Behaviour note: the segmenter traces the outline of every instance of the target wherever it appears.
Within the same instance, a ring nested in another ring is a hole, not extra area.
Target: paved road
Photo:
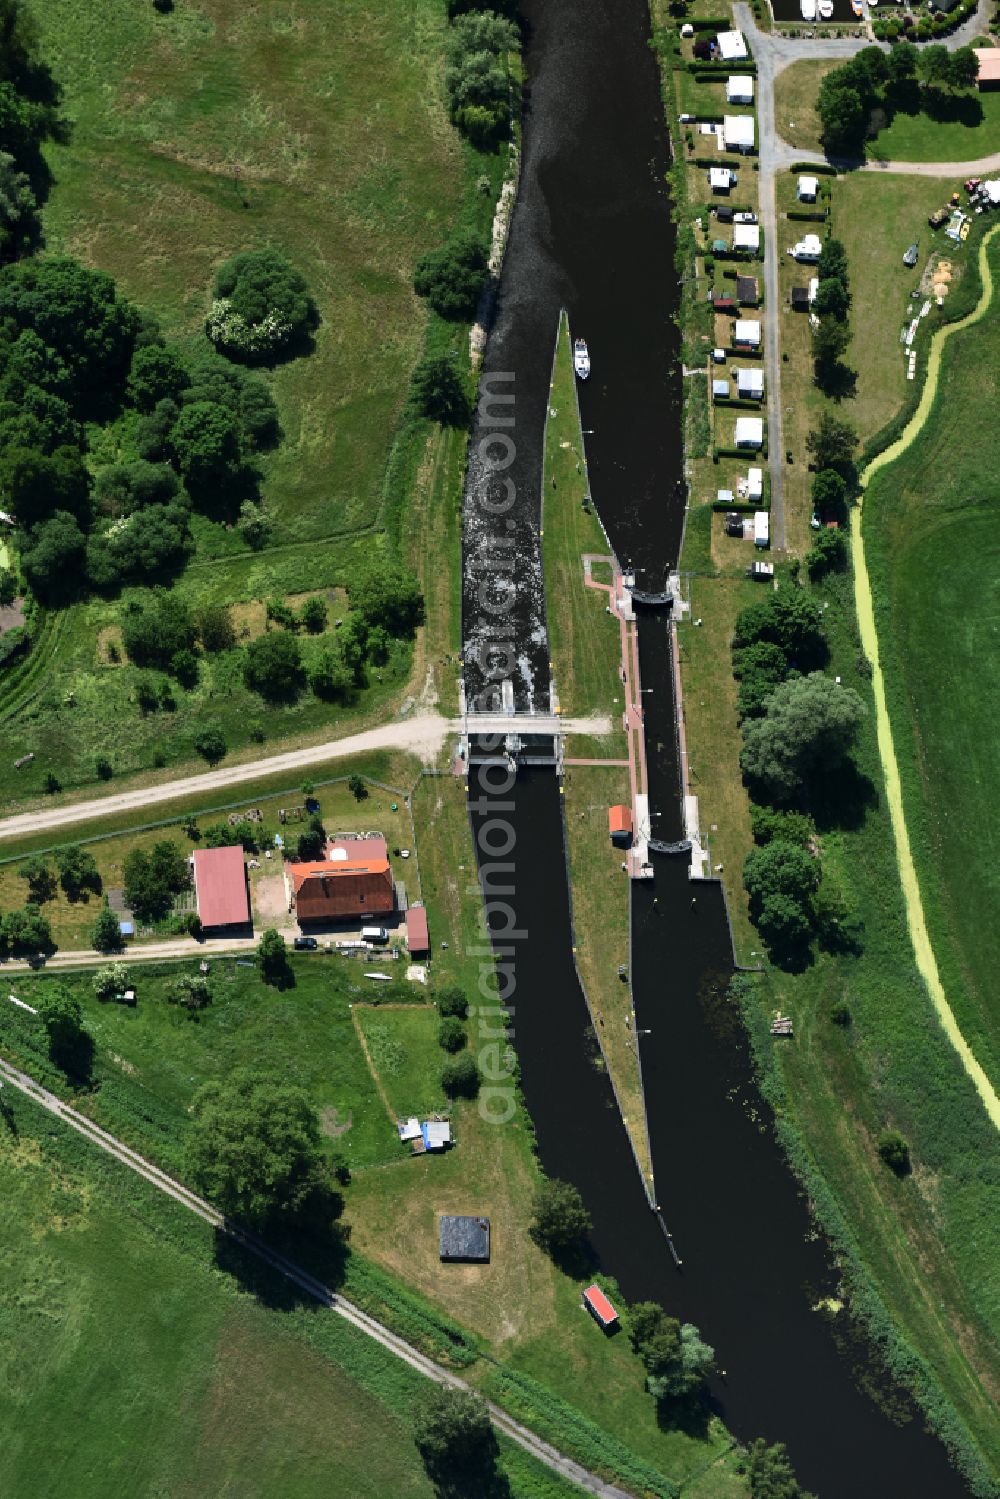
[[[464,720],[451,720],[436,714],[424,714],[335,740],[249,762],[227,766],[168,782],[79,802],[48,806],[0,820],[0,840],[43,832],[128,811],[143,810],[168,801],[230,787],[275,774],[301,771],[340,758],[382,748],[395,748],[411,752],[427,763],[434,761],[448,737],[464,732]],[[610,732],[609,718],[597,716],[588,718],[567,717],[558,721],[562,732],[601,736]],[[526,723],[518,721],[517,728],[523,731]]]
[[[834,61],[849,58],[872,43],[869,38],[797,38],[759,31],[749,6],[741,0],[734,5],[734,25],[745,33],[757,66],[757,104],[759,143],[759,216],[765,242],[764,267],[765,303],[763,313],[764,359],[767,390],[768,451],[771,488],[771,528],[773,548],[783,550],[787,541],[783,485],[785,447],[783,440],[779,327],[780,309],[778,267],[784,251],[784,237],[779,241],[775,188],[776,174],[798,161],[824,163],[829,159],[822,153],[804,150],[780,139],[775,126],[774,85],[777,74],[796,61],[820,59]],[[1000,151],[977,161],[960,163],[935,163],[884,161],[833,161],[842,170],[963,178],[1000,170]],[[982,31],[982,21],[975,15],[944,42],[951,51],[967,44]],[[885,51],[889,44],[878,43]]]
[[[82,1115],[0,1057],[0,1082],[14,1088],[184,1207],[241,1244],[323,1306],[328,1307],[426,1377],[444,1385],[467,1389],[462,1379],[439,1366],[373,1318],[244,1229],[132,1149]],[[555,1473],[601,1499],[632,1499],[628,1492],[613,1486],[567,1457],[491,1402],[487,1406],[495,1427]]]

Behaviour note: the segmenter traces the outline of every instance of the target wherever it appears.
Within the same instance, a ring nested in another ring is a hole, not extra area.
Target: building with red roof
[[[617,805],[609,808],[609,832],[613,843],[627,845],[631,840],[633,829],[633,823],[631,809],[625,805]]]
[[[584,1304],[605,1331],[618,1323],[618,1315],[615,1309],[598,1285],[593,1284],[584,1290],[583,1295]]]
[[[426,909],[422,906],[411,906],[406,913],[406,934],[408,950],[411,956],[425,956],[429,954],[430,948]]]
[[[250,907],[243,847],[237,845],[213,849],[195,851],[192,858],[198,915],[204,928],[209,929],[246,925],[250,922]]]
[[[395,907],[394,888],[389,862],[383,857],[329,859],[315,862],[287,864],[285,874],[290,909],[300,922],[360,919],[391,913]]]

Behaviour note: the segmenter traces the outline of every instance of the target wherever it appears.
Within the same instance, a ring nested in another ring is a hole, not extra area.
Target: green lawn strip
[[[611,548],[594,509],[584,509],[583,502],[590,492],[576,393],[568,326],[563,317],[556,349],[546,431],[543,495],[543,561],[546,585],[546,607],[553,669],[562,712],[569,714],[605,713],[618,720],[623,702],[620,680],[621,653],[618,622],[607,615],[608,593],[585,586],[583,554],[609,556]],[[624,732],[616,725],[605,753],[619,759],[626,754]]]
[[[992,360],[1000,319],[997,295],[982,320],[953,336],[944,350],[938,391],[926,423],[908,450],[873,478],[865,500],[864,537],[878,609],[879,645],[909,828],[929,930],[949,1002],[973,1051],[995,1083],[1000,1075],[1000,1025],[992,1002],[993,982],[989,937],[1000,903],[1000,886],[992,851],[1000,820],[992,792],[999,761],[995,704],[982,674],[994,648],[998,550],[992,524],[1000,483],[991,468],[976,461],[976,439],[994,408],[982,375]],[[994,242],[989,253],[995,282],[1000,278],[1000,247]]]
[[[867,154],[872,159],[923,162],[968,162],[994,153],[1000,136],[1000,97],[994,92],[986,91],[945,97],[944,104],[953,111],[955,118],[936,118],[924,111],[912,114],[898,113],[867,147]]]
[[[742,881],[742,863],[751,841],[749,800],[739,767],[740,742],[735,728],[737,686],[732,674],[731,643],[737,612],[760,596],[761,587],[742,578],[691,578],[691,617],[703,620],[697,628],[690,620],[678,627],[690,789],[698,797],[700,830],[713,865],[722,864],[722,877],[738,961],[752,965],[760,960],[753,951],[762,947],[749,920],[746,895]]]

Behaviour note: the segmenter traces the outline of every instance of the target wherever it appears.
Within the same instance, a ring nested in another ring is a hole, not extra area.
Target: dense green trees
[[[189,883],[188,864],[181,847],[168,840],[161,840],[148,849],[141,847],[133,847],[125,857],[123,869],[123,881],[126,901],[139,919],[148,922],[160,920],[168,914],[175,895],[187,888]]]
[[[254,640],[248,645],[244,662],[244,678],[247,685],[267,700],[276,701],[286,700],[296,694],[301,686],[302,670],[301,646],[295,636],[285,631],[271,631]]]
[[[807,433],[806,446],[817,471],[831,470],[837,473],[849,488],[856,478],[855,458],[858,446],[857,432],[850,423],[840,420],[826,409],[821,413],[817,426]]]
[[[878,1152],[884,1163],[898,1176],[906,1176],[911,1168],[909,1146],[906,1140],[897,1130],[884,1130],[880,1136],[878,1143]]]
[[[805,559],[808,572],[811,579],[818,580],[831,571],[841,571],[846,567],[848,555],[847,535],[840,529],[826,529],[819,533]]]
[[[438,1042],[442,1049],[450,1053],[458,1053],[466,1048],[466,1032],[464,1024],[457,1016],[447,1016],[440,1020],[438,1028]]]
[[[169,670],[179,653],[192,650],[196,637],[195,625],[190,610],[177,595],[158,590],[127,602],[122,617],[122,640],[129,658],[139,666],[157,666]]]
[[[784,1444],[778,1443],[770,1446],[762,1439],[756,1439],[748,1448],[747,1474],[749,1482],[751,1499],[813,1499],[801,1489],[794,1476]]]
[[[578,1252],[591,1230],[592,1222],[579,1191],[571,1184],[557,1179],[543,1178],[535,1192],[531,1223],[529,1231],[534,1241],[554,1255]]]
[[[411,396],[419,412],[444,426],[459,427],[467,425],[471,415],[471,405],[461,376],[453,358],[446,355],[426,356],[415,368],[411,381]]]
[[[449,1098],[475,1098],[478,1094],[481,1082],[478,1066],[472,1053],[466,1050],[448,1060],[442,1069],[441,1078],[442,1088]]]
[[[41,953],[47,953],[53,950],[50,925],[35,903],[29,901],[23,908],[6,912],[0,920],[0,959],[9,955],[28,957]]]
[[[111,276],[86,268],[68,256],[53,256],[6,266],[0,272],[0,322],[9,338],[30,331],[57,354],[55,377],[59,393],[88,410],[98,409],[102,398],[122,392],[129,369],[139,327],[139,315],[134,306],[119,298]]]
[[[903,40],[884,53],[876,46],[866,48],[822,78],[817,101],[823,146],[830,155],[862,156],[873,110],[890,119],[898,108],[913,112],[921,108],[932,114],[938,108],[943,90],[962,91],[974,88],[979,70],[972,47],[963,47],[951,52],[942,44],[928,45],[919,50]]]
[[[472,1494],[484,1499],[497,1499],[508,1490],[498,1474],[499,1445],[484,1400],[474,1392],[432,1384],[418,1403],[415,1425],[415,1442],[438,1499],[468,1499]]]
[[[40,905],[54,898],[56,891],[56,877],[46,860],[38,855],[34,855],[22,864],[20,872],[27,884],[29,898],[33,903]]]
[[[739,651],[760,642],[770,643],[778,647],[789,664],[803,671],[823,663],[826,659],[827,651],[819,609],[803,590],[786,585],[741,610],[736,619],[733,647]]]
[[[304,278],[273,249],[244,252],[223,264],[216,273],[213,289],[215,299],[206,324],[208,336],[216,346],[232,357],[250,360],[268,358],[300,341],[317,320],[317,310]]]
[[[691,1324],[683,1324],[668,1316],[656,1302],[642,1302],[630,1308],[627,1318],[629,1336],[633,1349],[641,1359],[646,1370],[646,1389],[659,1401],[686,1399],[699,1391],[711,1375],[714,1364],[714,1350],[703,1342],[696,1328]]]
[[[436,994],[435,1001],[439,1014],[443,1017],[456,1017],[463,1020],[467,1017],[469,1010],[469,1002],[464,992],[456,985],[451,985],[444,988]]]
[[[119,918],[106,905],[98,915],[91,932],[91,943],[96,950],[103,953],[114,952],[122,946]]]
[[[89,893],[99,894],[103,888],[95,859],[91,853],[77,845],[68,845],[56,850],[54,857],[61,887],[69,900],[74,901],[82,899]]]
[[[259,967],[264,982],[277,985],[284,982],[289,971],[287,949],[285,941],[281,934],[274,928],[266,928],[262,934],[257,949]]]
[[[857,693],[818,671],[780,684],[769,698],[763,715],[745,724],[741,765],[750,782],[765,788],[774,801],[791,801],[811,775],[838,769],[855,744],[866,710]]]
[[[520,40],[516,24],[492,10],[479,10],[457,16],[452,27],[449,65],[445,77],[452,120],[480,149],[490,149],[507,128],[514,101],[512,95],[514,82],[511,70],[511,57],[518,49]]]
[[[291,1221],[328,1229],[342,1211],[343,1201],[337,1189],[337,1170],[322,1148],[318,1119],[305,1096],[298,1089],[240,1068],[221,1082],[206,1083],[194,1097],[187,1155],[190,1176],[208,1199],[227,1213],[259,1228]]]
[[[348,591],[351,607],[368,630],[382,626],[394,636],[409,637],[424,618],[424,602],[416,577],[399,564],[385,557],[372,561],[349,580]]]
[[[62,984],[51,983],[44,986],[37,999],[37,1009],[48,1038],[51,1058],[60,1066],[70,1065],[78,1050],[83,1034],[82,1011],[79,999],[72,990]]]
[[[199,609],[195,617],[195,626],[198,637],[204,650],[210,653],[218,653],[232,648],[235,644],[235,633],[228,608],[220,604],[206,604]]]
[[[428,252],[418,261],[414,274],[414,287],[418,295],[426,297],[434,310],[445,319],[467,321],[474,317],[480,293],[486,280],[488,268],[487,253],[482,240],[470,234],[458,234],[442,249]]]

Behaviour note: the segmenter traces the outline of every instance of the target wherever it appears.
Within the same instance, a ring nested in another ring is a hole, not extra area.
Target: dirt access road
[[[39,809],[0,820],[0,840],[47,831],[128,811],[141,811],[161,803],[225,788],[272,775],[301,772],[341,758],[390,747],[412,753],[426,765],[434,762],[449,736],[458,736],[467,728],[464,719],[451,720],[437,714],[424,714],[339,739],[244,763],[227,766],[156,785],[141,787],[94,799]],[[562,732],[601,736],[609,732],[610,721],[605,717],[560,720]],[[523,730],[523,721],[515,726]]]

